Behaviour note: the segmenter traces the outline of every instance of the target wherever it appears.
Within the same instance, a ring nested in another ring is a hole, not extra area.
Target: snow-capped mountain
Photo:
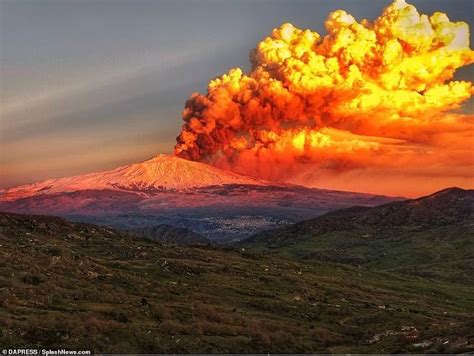
[[[214,240],[241,238],[262,230],[317,216],[329,211],[356,205],[372,206],[392,201],[394,198],[369,194],[324,190],[270,182],[233,173],[201,163],[164,155],[158,155],[143,162],[123,166],[113,170],[86,174],[67,178],[50,179],[37,183],[6,189],[0,191],[0,211],[48,215],[57,215],[76,220],[108,225],[123,229],[139,229],[165,224],[192,230]]]
[[[0,190],[0,201],[8,201],[40,195],[89,190],[141,191],[148,192],[168,190],[179,191],[210,186],[234,184],[251,185],[269,185],[265,181],[244,176],[228,171],[222,170],[199,162],[191,161],[176,157],[160,154],[142,162],[123,166],[112,170],[56,179],[50,179],[40,182],[3,190]]]

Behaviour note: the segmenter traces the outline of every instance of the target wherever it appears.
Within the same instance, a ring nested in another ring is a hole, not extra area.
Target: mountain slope
[[[0,191],[0,211],[33,214],[58,215],[82,222],[91,222],[129,230],[165,224],[182,228],[188,228],[214,241],[223,242],[237,240],[262,230],[317,216],[332,210],[356,205],[373,206],[398,199],[379,195],[313,189],[292,185],[271,183],[221,170],[201,163],[168,156],[160,155],[146,161],[121,167],[114,170],[87,174],[70,178],[52,179],[38,183]]]
[[[210,240],[201,235],[196,233],[190,229],[177,227],[165,224],[162,224],[157,226],[151,226],[139,229],[132,230],[132,233],[137,235],[146,237],[155,240],[167,243],[173,243],[181,245],[208,245],[212,242]]]
[[[144,192],[151,192],[159,190],[183,190],[208,186],[231,184],[262,185],[268,185],[265,181],[244,176],[220,169],[198,162],[190,161],[173,156],[157,155],[150,159],[139,163],[126,165],[110,171],[91,173],[72,177],[46,180],[38,183],[25,185],[0,191],[0,200],[7,201],[34,196],[86,190],[110,190]]]
[[[243,241],[244,246],[305,258],[367,266],[377,269],[411,273],[440,278],[457,279],[474,284],[474,190],[465,190],[458,188],[450,188],[419,199],[395,202],[375,207],[354,207],[333,212],[277,230],[260,233]]]
[[[432,283],[416,278],[310,261],[301,261],[209,247],[170,246],[99,226],[72,223],[53,217],[20,215],[0,213],[0,344],[6,349],[24,347],[87,350],[104,353],[340,353],[468,352],[473,350],[474,338],[472,287],[443,282]]]

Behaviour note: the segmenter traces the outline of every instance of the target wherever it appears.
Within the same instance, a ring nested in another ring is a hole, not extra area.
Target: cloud
[[[195,92],[187,102],[183,115],[184,124],[175,148],[175,154],[188,159],[202,161],[238,172],[270,179],[315,184],[317,175],[326,176],[325,185],[331,185],[331,179],[350,178],[349,172],[380,173],[397,170],[423,176],[422,169],[413,171],[413,167],[422,167],[431,172],[455,165],[472,165],[473,116],[453,113],[473,94],[472,82],[453,80],[455,70],[474,62],[474,52],[469,49],[469,28],[465,22],[451,22],[446,14],[437,12],[430,16],[419,14],[415,7],[402,0],[396,0],[374,21],[363,20],[358,22],[342,9],[331,13],[325,23],[328,34],[322,38],[317,32],[299,29],[287,23],[276,29],[251,52],[252,70],[247,74],[237,68],[210,82],[206,96]]]

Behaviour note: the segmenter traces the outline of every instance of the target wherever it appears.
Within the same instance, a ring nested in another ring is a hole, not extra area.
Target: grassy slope
[[[261,256],[243,251],[233,251],[207,247],[176,247],[131,237],[115,231],[89,225],[67,223],[59,219],[0,214],[0,344],[5,347],[61,347],[108,352],[336,352],[470,351],[474,342],[474,292],[472,287],[447,283],[433,283],[417,278],[311,261],[296,261],[281,257]],[[412,343],[431,341],[431,346],[416,348]],[[417,332],[402,330],[406,326],[416,327]]]
[[[377,239],[364,237],[363,233],[350,231],[335,231],[317,235],[306,233],[296,234],[283,232],[279,234],[278,240],[267,241],[263,239],[253,242],[248,246],[253,250],[261,252],[269,252],[289,257],[295,257],[335,263],[341,263],[400,273],[404,273],[455,282],[474,284],[474,239],[472,235],[472,228],[468,229],[462,224],[445,227],[439,227],[419,232],[408,232],[399,236]]]
[[[281,255],[337,263],[341,263],[381,270],[415,275],[474,285],[474,191],[452,188],[415,200],[392,203],[372,208],[352,208],[338,211],[277,230],[264,232],[242,242],[241,245],[261,252],[266,251]]]

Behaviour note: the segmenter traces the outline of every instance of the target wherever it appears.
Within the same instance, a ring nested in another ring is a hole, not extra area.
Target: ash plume
[[[422,166],[429,170],[444,169],[455,164],[457,168],[456,174],[468,175],[474,164],[471,148],[474,117],[454,112],[473,94],[472,82],[453,80],[455,70],[474,62],[474,52],[469,47],[469,28],[465,22],[451,22],[446,14],[437,12],[430,16],[419,14],[415,7],[402,0],[396,0],[374,21],[358,21],[342,9],[331,13],[324,24],[328,33],[324,36],[307,29],[303,30],[287,23],[276,29],[251,52],[252,70],[248,73],[236,68],[209,83],[207,94],[194,93],[186,103],[183,115],[184,124],[175,147],[175,155],[191,160],[206,162],[219,167],[264,178],[310,183],[318,179],[358,171],[382,173],[403,166],[408,172]]]

